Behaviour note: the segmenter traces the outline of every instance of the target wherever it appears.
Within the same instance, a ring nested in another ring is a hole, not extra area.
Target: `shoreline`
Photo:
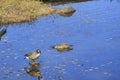
[[[28,22],[34,20],[39,17],[44,16],[50,15],[51,14],[55,14],[56,12],[56,10],[52,8],[49,7],[52,6],[56,5],[70,3],[75,2],[90,1],[88,0],[79,0],[75,1],[71,0],[69,2],[69,0],[66,2],[62,1],[56,2],[45,2],[45,3],[38,0],[20,0],[22,1],[18,0],[0,0],[0,5],[1,3],[0,8],[0,26],[5,25],[11,24],[18,23]]]

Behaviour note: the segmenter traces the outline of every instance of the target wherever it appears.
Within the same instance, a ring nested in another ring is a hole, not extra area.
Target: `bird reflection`
[[[32,68],[36,68],[39,67],[40,64],[38,62],[30,61],[29,64]]]
[[[41,74],[41,72],[37,69],[31,67],[29,68],[26,67],[24,68],[27,73],[31,76],[40,76]]]
[[[40,70],[38,68],[40,64],[40,63],[34,61],[30,61],[32,62],[29,62],[30,67],[26,67],[23,69],[27,72],[26,73],[33,77],[38,77],[38,80],[43,80]]]

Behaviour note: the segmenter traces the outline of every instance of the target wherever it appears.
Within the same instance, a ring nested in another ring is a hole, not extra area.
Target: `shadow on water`
[[[120,14],[120,4],[117,0],[111,1],[113,2],[103,0],[100,0],[96,1],[92,1],[77,3],[71,3],[66,5],[70,5],[77,10],[76,11],[76,12],[69,17],[60,16],[56,14],[45,17],[40,18],[30,23],[24,23],[20,24],[8,25],[7,30],[7,32],[2,33],[0,44],[0,80],[42,80],[40,79],[49,80],[120,80],[119,73],[120,75],[120,67],[118,67],[120,64],[120,42]],[[34,62],[29,62],[29,60],[24,60],[24,55],[28,52],[36,50],[37,49],[41,49],[41,56]],[[61,42],[73,44],[72,45],[73,50],[71,50],[63,52],[59,52],[51,47],[55,44],[61,43]],[[59,5],[57,6],[53,6],[54,8],[58,8],[64,5]],[[3,28],[0,28],[0,33],[2,29]]]

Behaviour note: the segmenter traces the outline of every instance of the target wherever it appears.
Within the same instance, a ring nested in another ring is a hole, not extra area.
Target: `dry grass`
[[[37,18],[39,16],[44,16],[49,14],[54,13],[55,10],[46,6],[46,5],[41,2],[33,0],[0,0],[0,21],[1,25],[5,24],[16,23],[28,21],[32,21],[30,20]]]

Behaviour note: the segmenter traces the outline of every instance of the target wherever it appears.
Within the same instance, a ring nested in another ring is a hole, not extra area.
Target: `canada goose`
[[[67,43],[60,43],[52,47],[55,49],[61,52],[72,50],[73,48],[70,47],[73,46]]]
[[[26,54],[25,53],[25,58],[30,60],[34,60],[33,61],[39,57],[41,53],[42,52],[38,49],[37,48],[36,52],[30,52]]]

